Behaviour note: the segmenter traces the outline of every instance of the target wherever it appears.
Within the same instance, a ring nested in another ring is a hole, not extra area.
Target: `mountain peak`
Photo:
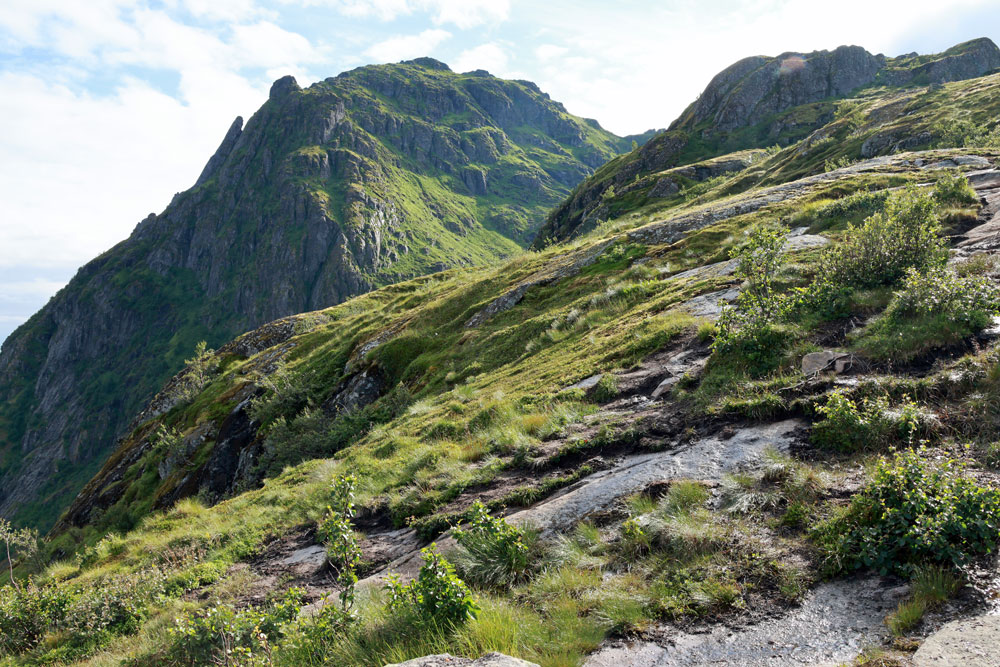
[[[415,65],[427,69],[445,71],[452,71],[450,67],[445,63],[430,57],[419,57],[411,60],[401,61],[401,64],[406,64]]]
[[[269,94],[269,99],[276,99],[301,90],[294,76],[287,75],[276,80],[272,85]]]

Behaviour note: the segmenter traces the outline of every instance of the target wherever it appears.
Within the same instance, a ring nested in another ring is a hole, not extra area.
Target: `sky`
[[[553,0],[1,0],[0,17],[0,341],[37,310],[89,260],[126,238],[140,219],[165,207],[174,193],[189,188],[237,115],[247,118],[265,101],[271,81],[292,73],[302,86],[361,65],[432,56],[461,71],[483,68],[498,76],[532,80],[574,114],[593,118],[620,136],[666,126],[700,93],[713,75],[739,58],[857,44],[875,53],[935,52],[980,35],[1000,39],[998,0],[843,0],[827,4],[812,0],[665,0],[660,2]]]

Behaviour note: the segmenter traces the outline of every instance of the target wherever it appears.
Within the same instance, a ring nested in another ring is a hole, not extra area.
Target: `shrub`
[[[0,539],[4,544],[6,559],[9,571],[10,585],[16,588],[20,587],[14,575],[15,556],[19,556],[23,559],[34,559],[38,553],[38,534],[36,530],[26,528],[16,529],[7,521],[0,517]]]
[[[35,648],[50,628],[62,623],[73,596],[67,589],[52,585],[40,587],[29,580],[26,584],[18,588],[9,585],[0,587],[0,654],[19,654]]]
[[[462,624],[478,615],[479,607],[467,585],[456,576],[453,566],[436,551],[436,544],[420,551],[424,562],[417,579],[404,586],[394,574],[389,576],[386,583],[386,589],[389,595],[389,607],[392,612],[411,613],[423,621],[438,627],[450,627]]]
[[[855,160],[846,155],[842,155],[836,158],[827,158],[824,163],[824,171],[828,172],[847,167],[854,164]]]
[[[219,361],[215,356],[214,350],[207,348],[206,341],[199,341],[196,346],[193,357],[184,361],[186,367],[182,378],[178,393],[181,400],[190,401],[206,386],[219,366]]]
[[[883,457],[877,463],[869,482],[852,500],[846,511],[823,524],[816,533],[835,569],[871,568],[882,573],[912,571],[915,565],[937,564],[952,567],[965,566],[974,555],[989,553],[995,548],[1000,527],[1000,491],[981,486],[972,478],[965,475],[963,463],[952,460],[936,463],[929,461],[922,449],[897,452],[890,458]]]
[[[982,276],[960,276],[944,268],[935,267],[922,274],[911,268],[906,274],[902,290],[896,294],[884,313],[860,333],[857,343],[864,353],[875,358],[907,360],[935,347],[953,344],[988,327],[1000,310],[1000,292],[992,281]]]
[[[172,662],[194,666],[217,664],[232,665],[248,665],[257,664],[257,656],[263,656],[263,664],[270,664],[271,645],[284,635],[286,627],[297,618],[304,593],[301,589],[291,588],[267,607],[238,610],[229,605],[216,605],[207,609],[185,614],[178,618],[170,632],[174,639],[171,654]]]
[[[526,580],[533,569],[531,560],[533,537],[499,517],[492,517],[484,505],[477,499],[468,511],[468,522],[455,528],[453,532],[456,540],[461,547],[454,557],[456,567],[465,580],[478,585],[493,588],[508,587]]]
[[[948,170],[938,178],[934,186],[933,197],[940,205],[954,205],[958,206],[975,204],[980,199],[965,177],[958,170]]]
[[[900,442],[910,442],[921,427],[922,423],[916,404],[907,398],[903,402],[901,409],[894,413],[890,411],[887,398],[883,396],[874,398],[865,397],[858,404],[842,390],[835,390],[829,395],[826,404],[815,408],[824,417],[813,425],[812,440],[818,445],[846,452],[855,452],[885,447]]]
[[[841,301],[851,290],[895,285],[904,277],[908,269],[913,268],[922,271],[943,265],[947,257],[944,241],[939,237],[940,225],[936,212],[936,204],[930,196],[911,187],[887,199],[885,210],[868,217],[860,226],[849,225],[844,241],[828,249],[821,258],[817,273],[818,277],[811,290],[811,296],[822,304]]]
[[[152,569],[113,578],[82,593],[67,609],[63,627],[68,631],[70,638],[69,644],[74,648],[91,649],[105,644],[115,636],[135,634],[149,615],[149,604],[164,593],[166,577],[160,569]]]
[[[984,125],[965,119],[957,119],[949,118],[938,122],[931,129],[932,133],[938,136],[936,147],[943,148],[967,147],[974,148],[995,148],[1000,147],[1000,124],[989,131]]]
[[[756,225],[750,232],[748,242],[731,254],[738,262],[734,276],[743,283],[734,304],[724,309],[718,321],[714,349],[732,349],[747,341],[756,340],[761,332],[765,330],[783,314],[785,307],[784,299],[775,291],[774,277],[780,262],[780,254],[785,242],[786,234],[774,228]]]
[[[719,364],[723,358],[735,363],[752,376],[759,376],[773,369],[787,344],[788,335],[777,323],[788,311],[791,301],[775,289],[774,277],[780,263],[780,256],[786,236],[781,230],[757,225],[750,232],[748,242],[732,254],[739,261],[734,275],[743,282],[734,304],[725,307],[717,323],[713,351]]]

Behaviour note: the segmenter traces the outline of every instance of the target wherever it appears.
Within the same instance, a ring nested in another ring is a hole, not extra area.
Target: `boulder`
[[[806,354],[803,358],[801,364],[801,370],[804,375],[812,375],[825,370],[833,366],[836,372],[842,372],[846,367],[846,363],[840,363],[847,359],[849,355],[831,350],[825,350]]]
[[[1000,616],[982,616],[974,618],[949,622],[926,639],[913,656],[913,667],[994,667],[1000,663]]]
[[[494,652],[475,660],[453,656],[449,654],[443,654],[428,656],[386,666],[387,667],[540,667],[536,664]]]

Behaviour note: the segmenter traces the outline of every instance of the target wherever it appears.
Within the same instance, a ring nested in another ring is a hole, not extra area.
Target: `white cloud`
[[[441,29],[429,29],[415,35],[404,35],[396,36],[374,44],[365,50],[364,54],[377,62],[394,62],[429,55],[443,42],[451,37],[450,33]]]
[[[549,44],[543,44],[535,47],[535,55],[538,60],[544,62],[561,56],[567,53],[568,49],[566,47]]]
[[[434,22],[438,24],[453,24],[460,29],[466,29],[488,23],[498,23],[507,19],[510,8],[509,0],[426,0],[420,3],[424,8],[432,12]]]
[[[332,7],[346,16],[363,18],[372,17],[385,21],[390,21],[417,13],[424,13],[429,15],[434,24],[439,25],[451,24],[460,29],[466,29],[489,23],[498,23],[507,19],[510,11],[510,0],[280,0],[285,3],[308,7],[313,6],[325,6]]]
[[[487,43],[462,52],[450,65],[454,71],[461,72],[471,71],[477,69],[484,69],[495,75],[507,76],[508,58],[507,53],[498,45],[494,43]]]
[[[841,0],[834,13],[822,4],[783,0],[684,0],[642,6],[642,11],[625,11],[619,4],[584,5],[563,0],[534,4],[528,24],[544,43],[536,47],[529,75],[555,99],[565,103],[570,112],[598,119],[604,126],[621,135],[670,124],[701,92],[714,74],[741,58],[754,54],[775,55],[785,51],[831,49],[842,44],[854,44],[889,55],[911,50],[930,52],[952,45],[944,42],[930,47],[908,40],[924,26],[944,26],[975,8],[987,11],[996,0],[958,0],[945,4],[932,0],[887,0],[879,3],[868,0]],[[977,36],[969,33],[954,30],[935,39],[957,41]],[[567,51],[546,48],[549,41],[555,41]],[[519,69],[529,69],[520,61],[515,62]]]

